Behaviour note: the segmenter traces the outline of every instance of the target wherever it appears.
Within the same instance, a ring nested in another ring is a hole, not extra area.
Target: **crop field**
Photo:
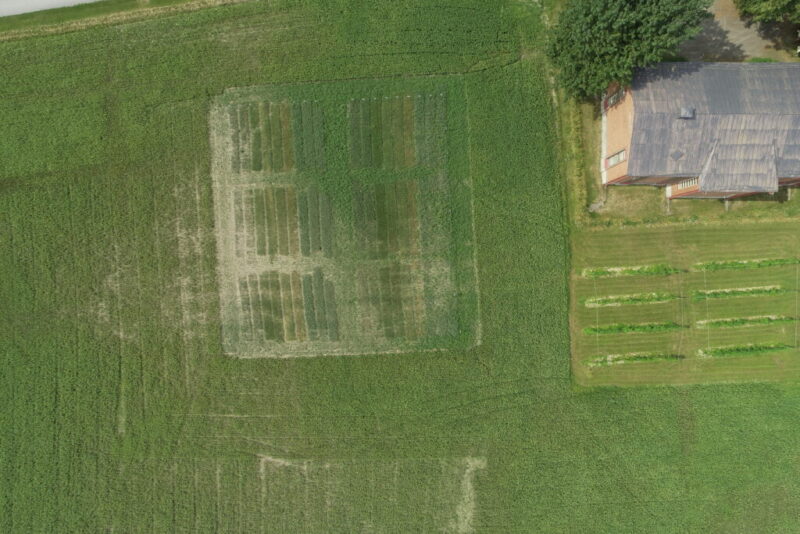
[[[587,384],[682,383],[742,380],[790,380],[798,378],[800,349],[800,243],[794,222],[782,223],[731,223],[727,226],[667,227],[587,231],[578,238],[574,288],[574,369],[580,381]]]
[[[303,355],[382,353],[414,349],[440,349],[475,344],[479,332],[472,227],[472,196],[463,143],[448,139],[447,132],[464,132],[463,79],[453,76],[444,78],[410,79],[402,83],[354,82],[229,90],[217,101],[210,117],[223,339],[227,354],[242,357],[287,357]]]
[[[797,238],[790,221],[732,228],[697,223],[698,234],[671,233],[666,226],[572,230],[568,222],[558,108],[543,51],[545,27],[557,2],[286,0],[230,2],[212,0],[124,2],[125,16],[72,21],[65,27],[18,27],[0,35],[0,351],[0,532],[221,532],[269,533],[788,532],[796,530],[799,387],[791,380],[756,382],[794,373],[794,344]],[[587,367],[584,359],[653,352],[686,355],[677,366],[709,366],[701,387],[669,384],[699,380],[653,376],[677,365],[670,359]],[[570,280],[587,300],[570,331]],[[614,352],[605,338],[630,339],[631,347]],[[571,338],[583,351],[571,366]],[[582,387],[644,383],[662,387]],[[611,328],[611,333],[583,335],[591,327]],[[660,339],[664,342],[635,345],[633,339]]]
[[[178,524],[191,531],[240,532],[311,532],[348,531],[356,524],[377,531],[415,531],[468,532],[474,530],[474,514],[477,503],[475,487],[487,465],[484,458],[424,458],[389,460],[365,460],[323,461],[312,459],[287,459],[262,455],[251,458],[203,458],[144,461],[122,466],[124,477],[111,492],[119,506],[109,530],[136,523],[144,530],[166,532]],[[125,498],[128,484],[148,484],[164,489],[136,502],[128,502]],[[379,499],[385,506],[374,506]]]

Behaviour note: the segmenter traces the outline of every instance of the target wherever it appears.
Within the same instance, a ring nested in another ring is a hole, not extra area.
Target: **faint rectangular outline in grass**
[[[377,80],[314,83],[229,90],[217,99],[212,110],[212,147],[228,148],[239,138],[222,139],[213,128],[216,120],[229,129],[231,107],[248,112],[247,132],[241,132],[252,148],[254,132],[261,133],[263,171],[232,172],[230,161],[212,161],[216,206],[220,179],[231,192],[264,188],[269,192],[243,203],[250,211],[239,220],[255,250],[236,269],[250,270],[261,264],[282,273],[294,268],[301,277],[311,273],[311,306],[296,301],[294,280],[270,280],[269,293],[292,286],[292,292],[276,303],[293,317],[282,317],[290,331],[283,331],[289,343],[263,351],[253,344],[225,352],[240,357],[282,357],[439,350],[478,341],[477,291],[471,187],[461,187],[469,180],[467,144],[453,141],[450,135],[466,132],[463,79],[459,75],[404,80],[411,90],[398,89],[397,81]],[[349,169],[347,179],[363,184],[365,196],[372,198],[361,214],[368,222],[373,211],[378,239],[370,239],[370,225],[364,223],[365,236],[377,249],[370,258],[350,254],[352,237],[342,223],[357,213],[348,197],[357,193],[342,190],[328,174],[342,172],[342,167]],[[372,348],[357,347],[349,330],[365,319],[321,304],[342,298],[345,308],[361,301],[367,311],[374,299],[381,322],[382,339],[367,342]],[[360,137],[354,138],[351,153],[332,154],[325,168],[312,168],[306,163],[319,148],[313,141],[322,132],[306,132],[311,117],[315,126],[323,113],[330,142],[326,150],[347,148],[347,132],[365,136],[364,151],[359,150]],[[348,274],[357,272],[354,261],[381,263],[380,276],[356,288],[338,285]],[[292,131],[295,172],[280,174],[288,148],[276,134]],[[306,322],[309,343],[301,348],[297,317],[312,311],[316,325]],[[416,102],[426,103],[426,120],[430,130],[421,137]],[[424,165],[417,158],[417,140],[427,138],[427,153]],[[369,175],[352,165],[351,157],[365,159],[363,165],[380,169]],[[343,91],[327,91],[328,85],[356,87],[350,98],[342,99]],[[314,271],[322,267],[325,279],[320,292]],[[437,291],[418,293],[417,284],[424,288],[435,284]],[[425,221],[413,215],[427,208]],[[226,112],[225,118],[214,114],[215,106]],[[265,311],[262,306],[262,330],[266,333]],[[425,274],[421,277],[407,270],[412,267]],[[465,316],[460,311],[461,302],[468,303]],[[285,109],[292,110],[292,121],[287,121]],[[296,203],[288,193],[292,187],[296,193]],[[267,147],[275,152],[269,162]],[[360,113],[352,113],[357,101]],[[348,130],[348,106],[352,120]],[[223,331],[229,321],[223,318]]]

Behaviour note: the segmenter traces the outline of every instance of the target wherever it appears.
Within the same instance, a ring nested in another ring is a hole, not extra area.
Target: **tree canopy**
[[[748,16],[757,21],[788,21],[800,23],[800,0],[734,0],[742,15]]]
[[[568,0],[550,37],[548,53],[558,70],[561,84],[573,95],[579,97],[592,97],[601,95],[613,81],[626,84],[631,81],[634,68],[659,62],[675,51],[677,45],[699,32],[701,22],[710,15],[707,10],[711,0]]]

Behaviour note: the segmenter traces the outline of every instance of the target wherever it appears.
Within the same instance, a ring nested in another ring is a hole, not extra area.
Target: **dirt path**
[[[733,0],[716,0],[710,8],[714,18],[704,22],[702,32],[695,38],[684,43],[679,49],[679,54],[689,60],[700,61],[742,61],[755,57],[771,58],[780,61],[789,61],[795,57],[794,52],[797,45],[797,36],[795,26],[787,24],[772,24],[750,23],[741,19]]]

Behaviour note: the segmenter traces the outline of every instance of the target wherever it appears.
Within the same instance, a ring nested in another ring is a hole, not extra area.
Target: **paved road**
[[[5,16],[49,9],[99,1],[100,0],[0,0],[0,17]]]

